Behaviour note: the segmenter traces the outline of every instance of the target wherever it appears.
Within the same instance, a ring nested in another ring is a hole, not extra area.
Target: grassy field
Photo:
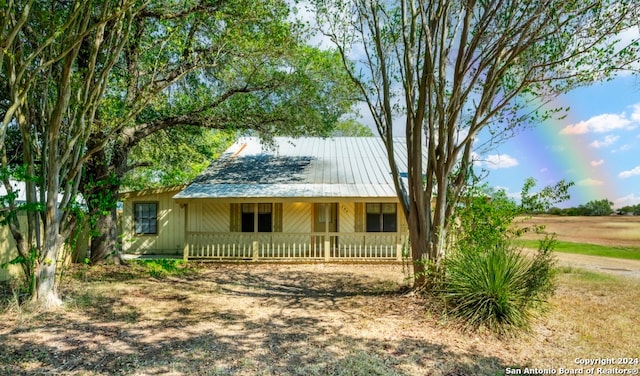
[[[462,331],[460,324],[444,315],[441,302],[406,293],[405,273],[401,265],[340,265],[192,264],[186,269],[158,265],[144,266],[135,264],[127,268],[79,266],[70,272],[63,284],[64,309],[52,312],[37,312],[17,305],[11,295],[5,297],[0,321],[0,375],[62,374],[67,375],[492,375],[506,374],[527,368],[564,369],[587,369],[575,359],[620,358],[639,358],[640,318],[640,279],[615,277],[568,268],[561,269],[557,294],[553,298],[547,314],[536,322],[532,331],[520,338],[499,338],[487,333]],[[600,368],[640,369],[637,365],[614,365]]]
[[[555,234],[558,240],[562,243],[592,244],[610,247],[621,247],[629,249],[640,249],[640,216],[620,216],[586,217],[544,216],[534,216],[524,220],[521,225],[526,226],[535,224],[545,226],[545,233],[550,234]],[[536,234],[529,233],[522,238],[528,240],[539,238]]]
[[[640,260],[640,246],[636,247],[626,246],[611,246],[595,244],[580,243],[561,241],[557,241],[554,247],[554,251],[587,255],[617,258],[635,260]],[[519,240],[515,242],[523,247],[536,249],[538,246],[540,241],[531,239],[529,240]]]

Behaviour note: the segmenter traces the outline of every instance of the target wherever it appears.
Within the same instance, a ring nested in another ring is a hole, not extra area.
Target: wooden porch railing
[[[184,259],[238,260],[303,260],[346,261],[350,260],[377,261],[402,260],[404,252],[408,252],[407,247],[408,234],[396,233],[339,233],[335,232],[301,233],[229,233],[187,232],[184,250]]]

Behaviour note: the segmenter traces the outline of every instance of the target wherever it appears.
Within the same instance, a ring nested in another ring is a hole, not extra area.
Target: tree
[[[19,206],[13,199],[6,201],[3,210],[21,257],[34,259],[32,277],[34,282],[33,299],[39,304],[46,307],[60,304],[56,289],[56,270],[66,242],[75,229],[78,219],[74,212],[78,205],[76,198],[90,134],[96,118],[97,107],[106,88],[109,75],[124,45],[135,7],[133,1],[107,1],[96,4],[92,2],[49,2],[31,1],[21,7],[10,2],[2,4],[3,25],[12,25],[7,39],[6,28],[2,29],[3,64],[1,74],[5,79],[8,109],[4,114],[0,141],[3,171],[10,170],[4,136],[10,125],[15,124],[20,131],[27,203]],[[21,229],[15,212],[28,208],[28,229]],[[10,194],[12,190],[7,174],[3,174],[5,187]],[[14,15],[22,15],[19,22],[15,22]]]
[[[546,212],[550,210],[551,205],[568,200],[569,196],[568,189],[575,184],[572,182],[566,182],[564,179],[552,186],[546,186],[538,192],[532,194],[531,190],[535,187],[536,183],[535,179],[531,178],[526,179],[521,192],[521,199],[520,210],[524,213],[533,214]]]
[[[174,2],[122,0],[60,2],[43,0],[18,4],[2,2],[2,82],[3,119],[1,136],[2,178],[8,192],[2,212],[16,242],[21,259],[33,258],[34,301],[43,306],[58,306],[56,272],[65,244],[81,220],[78,193],[81,187],[95,229],[104,226],[114,229],[109,213],[120,183],[119,174],[131,167],[127,154],[147,136],[170,127],[188,125],[215,128],[257,129],[267,135],[279,131],[295,134],[327,132],[349,104],[344,85],[323,84],[322,78],[329,72],[343,74],[340,69],[332,69],[332,53],[296,47],[297,34],[285,20],[287,7],[280,1],[257,2],[245,0]],[[18,205],[8,177],[17,164],[26,182],[27,203]],[[5,136],[11,128],[19,129],[20,148],[8,147]],[[16,215],[19,210],[27,210],[29,221],[26,229],[21,228]],[[7,152],[20,149],[21,160],[11,162]]]
[[[363,124],[355,120],[351,119],[349,119],[338,122],[332,134],[333,136],[344,137],[370,137],[375,136],[373,132],[370,128]]]
[[[638,40],[623,45],[615,35],[637,24],[638,3],[628,0],[621,1],[501,0],[441,0],[437,1],[417,0],[384,1],[364,0],[339,1],[314,0],[315,12],[320,30],[333,41],[343,58],[344,65],[372,113],[379,135],[385,144],[403,212],[408,221],[417,287],[425,284],[425,264],[439,268],[447,250],[446,238],[453,212],[472,167],[473,153],[479,133],[484,130],[491,135],[488,146],[507,139],[513,132],[553,115],[554,111],[528,110],[537,101],[549,101],[552,96],[592,82],[610,77],[617,69],[624,69],[637,60]],[[394,152],[394,125],[404,124],[407,152],[407,185],[403,183]]]
[[[339,56],[334,52],[310,48],[302,43],[302,32],[287,20],[289,10],[284,1],[227,0],[206,5],[161,7],[162,2],[152,2],[132,18],[134,36],[127,41],[122,58],[123,64],[116,69],[100,113],[101,127],[95,129],[90,139],[96,152],[87,162],[83,193],[88,199],[92,229],[91,263],[99,263],[109,258],[117,248],[116,227],[113,214],[122,180],[138,173],[136,169],[150,165],[148,158],[138,159],[154,148],[153,141],[184,138],[174,128],[189,129],[191,134],[199,127],[242,133],[251,130],[268,139],[274,135],[328,135],[341,115],[349,110],[354,97],[352,87],[343,70]],[[165,152],[165,156],[178,154],[179,142],[172,152]],[[189,174],[180,183],[187,183]],[[156,43],[160,36],[162,44]]]
[[[602,199],[600,200],[594,200],[590,201],[583,205],[579,205],[579,211],[583,213],[582,215],[595,216],[604,216],[609,215],[613,213],[612,207],[613,203],[607,199]]]

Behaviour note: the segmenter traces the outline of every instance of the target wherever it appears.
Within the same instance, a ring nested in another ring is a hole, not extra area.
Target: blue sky
[[[565,119],[546,122],[520,134],[482,156],[476,166],[478,170],[483,169],[488,173],[486,180],[490,186],[505,189],[509,195],[517,199],[525,179],[531,177],[536,179],[539,188],[556,183],[562,179],[576,183],[570,190],[571,200],[557,206],[577,206],[592,200],[609,199],[617,207],[640,204],[640,78],[632,75],[623,75],[611,81],[581,88],[558,98],[552,104],[558,107],[569,107]],[[330,48],[334,45],[324,36],[318,33],[309,41],[310,45]],[[314,23],[314,14],[300,1],[298,8],[299,12],[296,17]],[[363,104],[359,109],[362,117],[360,121],[375,129],[371,114]],[[623,39],[630,40],[637,37],[637,30],[633,29],[620,35]],[[403,119],[396,119],[396,124],[402,129]],[[357,57],[359,51],[354,51]]]
[[[592,200],[609,199],[617,207],[640,204],[640,78],[628,75],[608,82],[578,89],[558,98],[552,104],[570,108],[563,120],[552,120],[524,132],[483,156],[477,167],[485,168],[488,173],[487,182],[492,186],[503,188],[514,197],[518,197],[522,184],[527,177],[534,177],[540,188],[563,179],[576,183],[569,191],[573,199],[558,206],[576,206]]]

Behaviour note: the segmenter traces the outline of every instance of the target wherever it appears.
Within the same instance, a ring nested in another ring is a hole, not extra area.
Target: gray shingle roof
[[[395,198],[396,194],[386,155],[386,150],[381,140],[373,137],[305,138],[289,138],[277,137],[273,146],[263,145],[258,138],[251,137],[240,139],[228,149],[185,189],[173,198],[178,199],[209,198],[317,198],[343,197]],[[403,139],[397,139],[396,144],[396,155],[401,163],[406,163],[406,147]],[[406,171],[406,167],[400,165],[401,172]]]

